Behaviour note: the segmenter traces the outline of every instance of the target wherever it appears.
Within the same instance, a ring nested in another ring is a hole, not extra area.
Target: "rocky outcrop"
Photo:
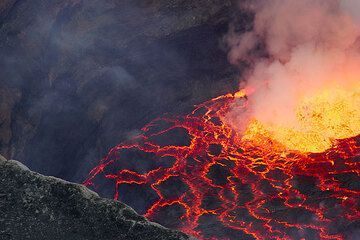
[[[83,186],[71,183],[52,177],[48,177],[32,172],[19,162],[0,157],[0,240],[23,240],[28,239],[43,240],[103,240],[180,240],[193,239],[185,234],[167,229],[157,224],[149,222],[143,217],[138,215],[134,210],[120,202],[101,198],[95,193]]]

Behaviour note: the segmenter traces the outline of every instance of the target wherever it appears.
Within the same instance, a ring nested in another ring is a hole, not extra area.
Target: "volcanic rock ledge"
[[[107,199],[102,199],[94,192],[81,185],[70,183],[57,178],[44,176],[33,172],[19,162],[12,160],[7,160],[0,155],[0,240],[27,239],[43,239],[90,240],[94,239],[119,240],[162,240],[191,240],[195,239],[179,232],[167,229],[157,224],[148,221],[123,203]]]

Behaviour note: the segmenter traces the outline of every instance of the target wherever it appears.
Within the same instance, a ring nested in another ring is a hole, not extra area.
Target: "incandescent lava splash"
[[[228,94],[215,98],[196,107],[194,111],[186,116],[158,118],[144,127],[141,134],[128,143],[124,143],[112,148],[107,156],[91,172],[84,184],[95,189],[114,187],[114,198],[121,200],[138,210],[151,220],[193,235],[202,239],[351,239],[350,233],[353,228],[358,229],[360,222],[360,129],[359,120],[360,92],[356,88],[351,92],[340,90],[325,90],[311,98],[304,98],[297,110],[297,117],[300,124],[293,128],[284,128],[280,126],[270,126],[256,119],[249,119],[243,132],[235,130],[229,120],[229,114],[235,107],[238,115],[243,110],[245,117],[248,106],[248,96],[253,92],[245,89],[235,94]],[[126,200],[127,194],[138,191],[147,199],[147,206],[143,209],[136,203],[136,199]],[[182,139],[188,138],[189,142],[177,144],[174,140],[180,131]]]
[[[288,124],[278,125],[263,123],[256,119],[250,119],[250,123],[245,132],[243,139],[254,140],[266,138],[271,138],[282,144],[287,149],[292,150],[296,150],[304,152],[322,152],[330,148],[336,140],[356,136],[360,134],[360,87],[351,90],[346,90],[338,88],[330,90],[323,90],[318,94],[314,96],[302,99],[294,112],[295,121],[289,126]],[[288,114],[292,114],[291,110]]]

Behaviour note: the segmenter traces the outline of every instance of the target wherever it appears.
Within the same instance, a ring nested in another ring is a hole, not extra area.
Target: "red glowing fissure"
[[[261,146],[242,141],[234,130],[224,122],[224,118],[236,100],[243,98],[242,103],[246,109],[246,99],[232,94],[227,94],[198,105],[193,112],[185,116],[177,117],[164,117],[156,119],[144,127],[141,134],[133,139],[129,144],[121,144],[111,149],[107,156],[90,173],[84,184],[96,189],[103,187],[99,182],[102,177],[112,181],[116,190],[114,198],[122,200],[119,188],[123,185],[148,186],[158,197],[146,211],[145,216],[151,220],[156,220],[156,215],[167,207],[175,205],[182,209],[180,219],[177,229],[202,239],[311,239],[302,236],[316,236],[312,239],[346,239],[342,233],[334,230],[338,223],[358,221],[360,217],[359,205],[360,192],[357,186],[353,186],[349,181],[358,181],[360,174],[359,160],[360,156],[360,136],[337,141],[330,149],[320,153],[312,154],[293,151],[280,151],[266,138]],[[128,162],[123,153],[128,150],[135,150],[155,155],[150,161],[163,161],[167,158],[175,159],[169,166],[158,166],[144,173],[124,167],[115,170],[111,167],[118,162]],[[177,129],[186,130],[191,144],[181,146],[159,144],[153,139]],[[217,236],[208,232],[206,228],[201,226],[203,216],[210,216],[225,228],[235,234],[236,238],[225,234]],[[187,189],[171,196],[164,194],[162,185],[171,178],[177,178]],[[216,205],[207,204],[207,199],[215,199]],[[160,128],[165,122],[167,126]]]

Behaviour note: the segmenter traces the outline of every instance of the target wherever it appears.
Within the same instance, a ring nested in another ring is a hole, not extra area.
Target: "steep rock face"
[[[0,3],[0,94],[0,151],[5,157],[18,159],[36,171],[74,181],[81,182],[91,168],[106,153],[109,148],[137,133],[138,129],[154,118],[164,113],[186,113],[195,104],[237,88],[237,82],[233,78],[236,74],[227,62],[226,52],[221,49],[221,39],[226,32],[231,16],[231,0],[201,0],[197,1],[185,0],[128,0],[124,1],[108,0],[53,0],[7,0]]]
[[[194,239],[182,233],[166,229],[157,224],[149,222],[129,207],[119,202],[100,198],[97,194],[80,185],[74,184],[52,177],[48,177],[32,172],[20,163],[13,160],[8,161],[0,156],[0,239],[5,240],[32,239],[40,240],[44,239],[63,240],[98,240],[102,239],[111,240],[140,240],[181,240]]]

